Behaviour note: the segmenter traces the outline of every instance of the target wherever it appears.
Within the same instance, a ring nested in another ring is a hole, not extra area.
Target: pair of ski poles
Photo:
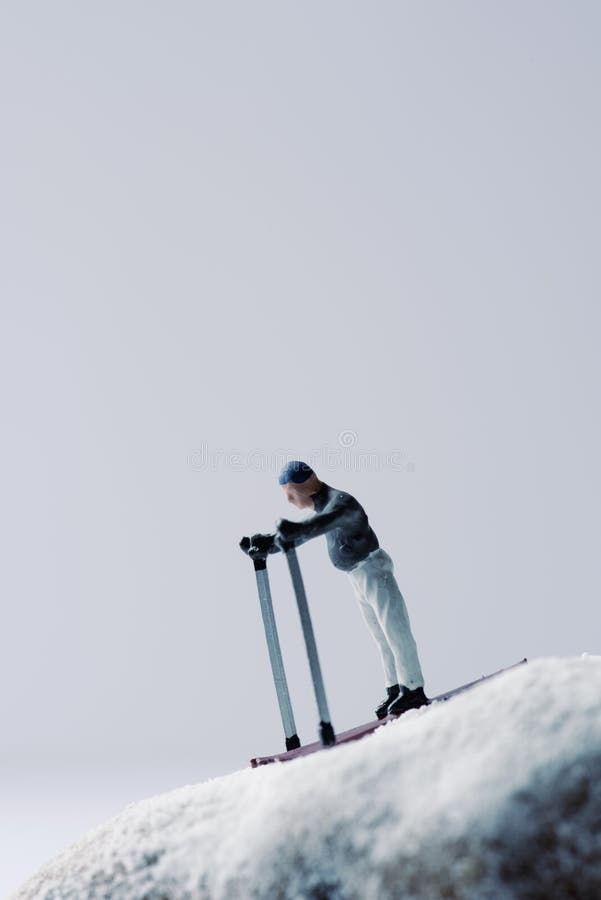
[[[253,562],[270,662],[285,736],[286,750],[292,750],[302,746],[297,733],[276,624],[267,569],[267,558],[268,552],[256,547],[252,547],[249,554]],[[286,544],[283,549],[286,557],[291,577],[302,628],[319,716],[319,737],[323,746],[331,746],[335,744],[336,738],[330,719],[323,678],[306,593],[294,544]]]

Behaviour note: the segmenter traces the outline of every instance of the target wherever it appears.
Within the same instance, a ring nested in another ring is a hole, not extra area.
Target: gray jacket
[[[325,534],[330,558],[335,567],[347,572],[368,556],[371,552],[379,547],[378,539],[370,525],[364,509],[352,495],[322,483],[321,487],[312,497],[314,502],[315,514],[298,523],[284,520],[278,530],[278,534],[285,540],[298,545],[314,537]]]

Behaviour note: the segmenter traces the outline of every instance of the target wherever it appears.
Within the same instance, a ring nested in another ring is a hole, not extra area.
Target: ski
[[[310,755],[323,749],[322,743],[318,741],[291,750],[270,756],[256,757],[251,759],[250,763],[253,768],[277,762],[283,762]],[[357,740],[373,732],[380,727],[399,718],[399,716],[389,715],[384,718],[374,720],[337,734],[335,746]],[[431,698],[431,705],[448,700],[483,683],[503,673],[527,663],[527,657],[518,662],[488,675],[482,676],[476,680]]]

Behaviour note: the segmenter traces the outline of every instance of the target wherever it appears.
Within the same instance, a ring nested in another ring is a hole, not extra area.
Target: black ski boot
[[[387,714],[400,715],[411,709],[415,709],[430,703],[429,699],[424,692],[423,685],[413,690],[409,690],[404,688],[402,693],[388,707]]]
[[[386,717],[388,713],[388,707],[400,695],[400,685],[396,684],[386,688],[388,696],[386,700],[382,701],[375,711],[378,719],[381,719]]]

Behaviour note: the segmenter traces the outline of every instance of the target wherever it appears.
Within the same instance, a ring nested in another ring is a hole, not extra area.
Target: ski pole
[[[297,732],[292,708],[275,619],[265,556],[259,555],[252,555],[265,633],[271,666],[285,737],[286,750],[292,750],[301,746]]]
[[[295,548],[293,544],[284,547],[295,594],[303,632],[320,720],[319,727],[320,740],[323,746],[330,746],[336,744],[336,737],[331,723],[317,648],[307,598]]]

